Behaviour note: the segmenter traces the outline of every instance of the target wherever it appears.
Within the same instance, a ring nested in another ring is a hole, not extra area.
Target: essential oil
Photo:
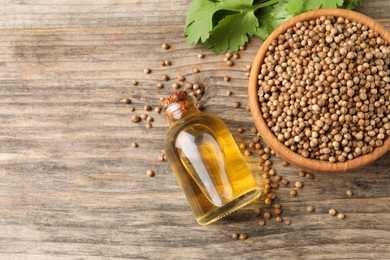
[[[244,206],[260,196],[261,192],[243,159],[241,154],[232,136],[224,122],[218,117],[198,111],[194,97],[187,96],[186,92],[178,92],[163,101],[164,111],[170,122],[170,129],[167,135],[165,149],[166,155],[175,175],[185,194],[199,224],[206,225],[215,221]]]

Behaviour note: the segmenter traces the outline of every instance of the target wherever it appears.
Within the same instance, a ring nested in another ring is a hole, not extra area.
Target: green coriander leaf
[[[213,27],[213,23],[212,18],[215,12],[220,9],[218,8],[219,1],[203,0],[193,0],[189,9],[186,21],[186,28],[184,33],[186,37],[187,44],[195,44],[199,42],[199,41],[204,42],[208,39],[209,33]]]
[[[304,5],[304,0],[291,0],[286,3],[286,11],[290,13],[291,14],[296,15],[302,13],[302,12]]]
[[[229,15],[222,19],[215,28],[211,31],[209,39],[203,45],[208,48],[213,48],[215,53],[218,54],[229,49],[233,51],[238,51],[239,47],[245,44],[248,40],[247,34],[249,35],[253,35],[258,25],[258,20],[254,14],[254,10],[249,10],[251,11],[236,13],[238,14]]]
[[[281,0],[279,3],[265,8],[261,9],[255,14],[259,21],[259,26],[256,31],[254,35],[264,40],[273,32],[271,31],[275,30],[279,26],[294,16],[295,15],[287,11],[288,6],[290,1],[296,1],[294,0]]]
[[[341,7],[349,10],[354,10],[356,9],[362,5],[362,0],[345,0],[343,6]]]
[[[246,11],[253,9],[252,4],[253,4],[253,0],[220,0],[218,7],[219,10],[226,10],[239,12]]]
[[[343,0],[306,0],[304,4],[305,10],[306,11],[314,10],[322,8],[336,8],[342,6],[344,2]]]

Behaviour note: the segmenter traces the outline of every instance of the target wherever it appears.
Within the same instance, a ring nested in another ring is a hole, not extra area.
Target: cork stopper
[[[164,107],[166,107],[170,104],[180,101],[186,100],[187,98],[187,92],[183,91],[179,91],[174,93],[170,96],[168,98],[164,98],[162,102],[161,102]]]
[[[170,121],[172,121],[180,119],[183,115],[185,113],[192,110],[196,109],[196,106],[194,104],[195,101],[191,98],[190,100],[188,97],[187,92],[183,91],[179,91],[181,92],[176,92],[167,98],[163,99],[162,102],[161,102],[164,108],[164,111],[167,117]]]

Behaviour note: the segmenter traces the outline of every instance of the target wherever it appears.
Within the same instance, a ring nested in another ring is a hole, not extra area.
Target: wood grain
[[[206,92],[199,102],[205,106],[205,111],[216,114],[226,121],[237,142],[248,142],[253,137],[251,115],[246,111],[248,79],[245,75],[247,65],[252,63],[261,41],[253,38],[232,68],[226,67],[222,56],[214,56],[210,51],[185,45],[182,34],[186,11],[191,1],[74,0],[7,0],[0,9],[0,259],[252,259],[265,258],[278,259],[285,257],[292,259],[390,259],[390,200],[389,153],[365,168],[339,175],[331,174],[316,174],[314,180],[305,180],[298,176],[298,168],[293,166],[283,167],[279,158],[271,158],[278,174],[290,180],[290,185],[275,190],[277,201],[282,204],[283,218],[292,220],[290,227],[272,220],[259,227],[253,209],[259,206],[271,211],[259,201],[209,227],[198,226],[182,193],[167,163],[158,161],[168,125],[164,118],[154,112],[149,113],[154,117],[153,128],[145,129],[145,123],[135,124],[131,122],[131,115],[144,113],[143,107],[146,103],[157,107],[160,96],[165,96],[173,91],[171,85],[179,74],[184,74],[189,82],[205,84]],[[384,0],[365,1],[360,11],[380,21],[386,28],[390,28],[389,1]],[[245,157],[250,167],[260,181],[256,156]],[[289,192],[297,180],[305,182],[297,197],[290,197]],[[341,221],[326,214],[330,207],[346,214],[346,219]],[[232,232],[246,232],[250,237],[244,241],[233,241],[230,236]],[[154,86],[167,73],[172,79],[160,90]],[[172,67],[160,67],[159,60],[172,60]],[[168,51],[161,51],[162,42],[168,42],[173,47]],[[156,172],[155,178],[149,178],[144,174],[148,168]],[[241,109],[233,109],[233,101],[241,101]],[[151,67],[152,73],[147,75],[142,72],[144,67]],[[202,61],[196,57],[200,51],[207,56]],[[308,204],[315,207],[313,214],[306,211]],[[126,96],[133,102],[128,105],[121,102]],[[347,188],[353,191],[352,199],[345,195]],[[223,82],[224,75],[232,76],[231,82]],[[139,86],[131,86],[131,79],[139,80]],[[238,126],[247,129],[242,135],[237,132]],[[132,149],[130,144],[137,141],[140,148]],[[202,70],[199,74],[192,73],[193,66]],[[226,96],[226,90],[233,90],[233,96]],[[130,112],[129,107],[135,107],[135,112]]]

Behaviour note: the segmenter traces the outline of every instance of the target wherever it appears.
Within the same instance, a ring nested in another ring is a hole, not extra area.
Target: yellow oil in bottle
[[[200,112],[195,106],[195,102],[182,93],[181,99],[173,94],[165,111],[170,121],[170,129],[167,136],[165,149],[168,160],[178,181],[185,193],[191,207],[199,224],[207,225],[240,208],[257,198],[260,194],[260,190],[243,159],[241,154],[230,132],[224,122],[216,116]]]

